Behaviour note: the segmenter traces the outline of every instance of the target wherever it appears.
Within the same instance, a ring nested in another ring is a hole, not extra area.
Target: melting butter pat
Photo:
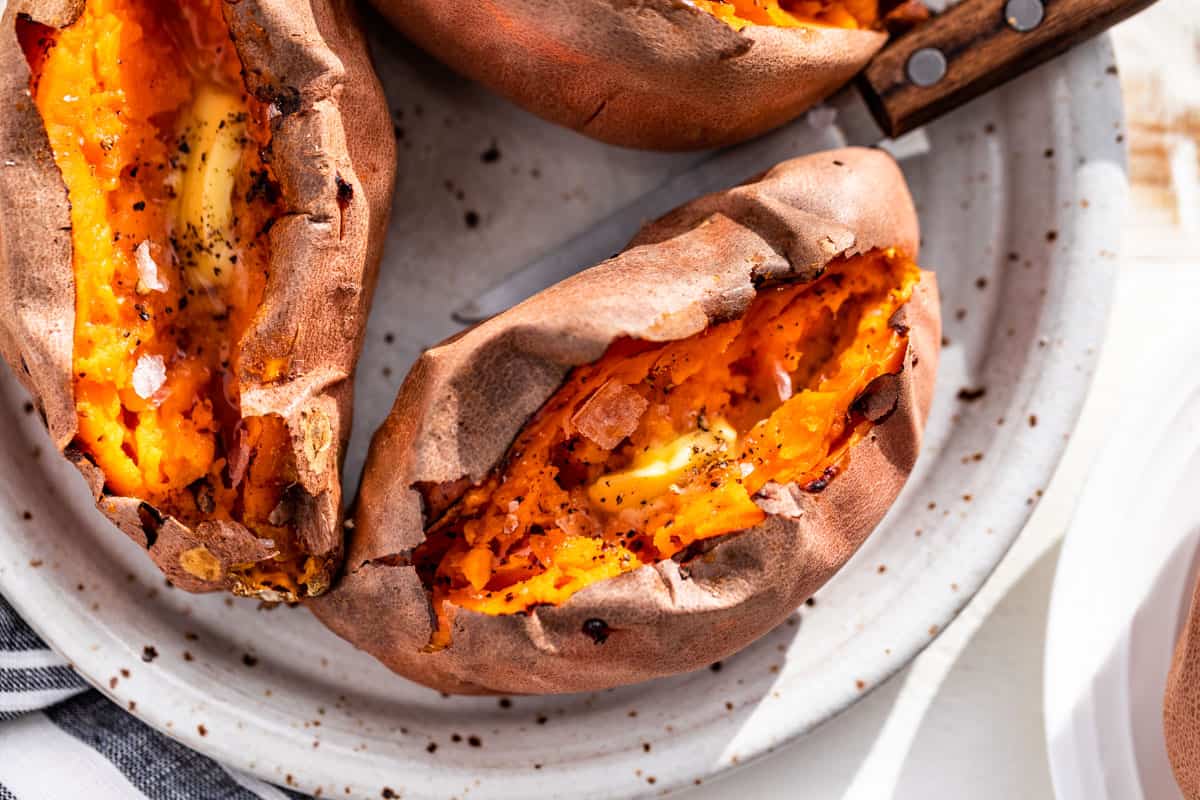
[[[179,255],[184,274],[190,284],[200,288],[213,289],[228,284],[235,262],[232,195],[246,139],[246,112],[240,96],[212,86],[204,86],[198,93],[187,116],[184,140],[187,145],[186,161],[183,166],[176,210],[177,240],[180,246]]]
[[[733,449],[738,435],[727,423],[718,422],[708,431],[698,431],[681,436],[666,444],[646,450],[635,457],[627,470],[603,476],[588,488],[588,495],[592,503],[603,509],[614,511],[648,502],[671,491],[673,486],[686,481],[688,474],[722,458]]]

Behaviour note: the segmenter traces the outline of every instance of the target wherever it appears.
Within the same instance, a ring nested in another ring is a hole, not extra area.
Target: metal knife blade
[[[696,197],[735,185],[787,159],[826,149],[852,145],[877,145],[885,136],[858,91],[850,85],[799,119],[754,140],[716,152],[694,167],[665,181],[657,188],[641,196],[582,233],[515,272],[452,314],[454,320],[466,326],[504,311],[545,288],[619,252],[643,224]]]

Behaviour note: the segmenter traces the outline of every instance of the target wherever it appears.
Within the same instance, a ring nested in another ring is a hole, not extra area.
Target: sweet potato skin
[[[933,392],[940,341],[940,318],[935,277],[927,271],[894,322],[910,329],[903,370],[872,383],[864,403],[878,423],[849,454],[848,466],[819,493],[795,492],[800,515],[774,515],[753,529],[725,537],[689,564],[667,560],[588,586],[559,607],[536,607],[525,615],[491,616],[458,609],[448,648],[422,653],[435,624],[426,589],[406,558],[424,539],[425,519],[416,483],[484,478],[534,411],[557,389],[570,367],[596,360],[616,336],[628,335],[657,341],[684,338],[745,310],[761,282],[814,279],[833,258],[894,246],[915,257],[919,239],[916,214],[899,168],[881,151],[855,149],[823,153],[787,162],[743,186],[700,199],[645,227],[627,251],[424,353],[404,383],[390,416],[375,437],[364,476],[344,575],[332,591],[310,605],[330,628],[407,678],[451,693],[553,693],[595,690],[699,668],[739,650],[779,623],[836,572],[862,543],[892,504],[916,460]],[[590,619],[602,620],[609,634],[601,644],[583,628]]]
[[[1167,752],[1176,780],[1184,798],[1194,800],[1200,797],[1200,678],[1200,581],[1194,587],[1187,620],[1177,642],[1168,676],[1163,705],[1163,726]]]
[[[540,116],[610,144],[661,150],[684,150],[728,145],[756,136],[794,118],[851,79],[886,41],[886,35],[876,31],[823,28],[779,28],[753,25],[739,32],[705,12],[678,0],[497,0],[453,4],[438,0],[372,0],[377,9],[411,40],[456,70]]]
[[[240,342],[243,350],[259,363],[271,357],[286,358],[291,369],[269,384],[253,373],[239,375],[243,416],[280,415],[288,425],[299,474],[295,523],[302,547],[327,565],[308,587],[315,593],[327,586],[339,564],[343,548],[339,470],[349,431],[353,368],[361,345],[390,206],[395,164],[394,140],[386,104],[347,0],[242,0],[224,3],[224,13],[245,71],[248,91],[280,110],[272,124],[273,165],[286,213],[270,231],[270,277],[259,316]],[[56,447],[81,470],[102,512],[143,548],[176,586],[190,591],[241,590],[228,575],[228,567],[269,557],[270,548],[239,524],[205,521],[193,529],[133,498],[106,495],[103,473],[72,445],[77,425],[71,376],[75,299],[68,197],[29,89],[30,73],[15,32],[18,16],[59,28],[70,24],[83,12],[83,0],[14,0],[6,7],[0,32],[0,88],[10,111],[0,117],[0,200],[7,212],[0,219],[0,352],[34,398]],[[203,546],[221,567],[219,576],[201,577],[181,566],[180,554]],[[267,591],[264,600],[293,600]]]

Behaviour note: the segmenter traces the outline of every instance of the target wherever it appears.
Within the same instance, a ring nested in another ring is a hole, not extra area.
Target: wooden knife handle
[[[913,129],[1014,78],[1151,5],[1155,0],[965,0],[892,42],[876,56],[859,77],[859,88],[885,133],[894,137]],[[941,79],[931,80],[943,71]]]

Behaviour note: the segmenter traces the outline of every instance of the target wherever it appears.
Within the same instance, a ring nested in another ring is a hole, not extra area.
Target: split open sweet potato
[[[791,120],[853,77],[886,41],[886,23],[925,12],[915,0],[691,0],[499,0],[459,3],[442,0],[371,0],[404,35],[455,69],[538,115],[601,140],[624,146],[674,150],[721,146],[745,140]]]
[[[447,692],[533,693],[593,690],[694,669],[731,654],[770,630],[834,574],[867,537],[897,496],[916,460],[936,374],[941,329],[935,277],[917,267],[918,221],[897,165],[882,151],[851,149],[789,161],[743,186],[696,200],[646,227],[625,252],[426,352],[414,366],[368,456],[344,578],[312,607],[325,624],[402,675]]]
[[[347,2],[332,0],[9,0],[0,35],[0,88],[7,108],[0,120],[0,256],[0,349],[41,410],[55,444],[83,473],[104,513],[142,546],[176,586],[195,591],[223,588],[269,600],[291,601],[324,592],[340,564],[343,545],[339,472],[351,408],[351,383],[388,213],[394,168],[394,143],[385,102]]]

